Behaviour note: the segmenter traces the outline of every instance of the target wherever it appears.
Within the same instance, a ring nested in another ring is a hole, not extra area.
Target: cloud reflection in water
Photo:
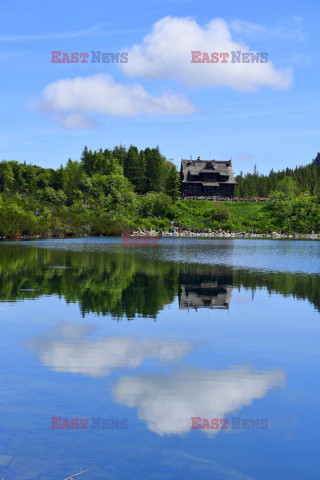
[[[210,370],[206,371],[194,368],[183,368],[170,375],[141,375],[133,377],[125,376],[119,379],[113,390],[114,398],[117,403],[137,408],[138,412],[138,417],[146,422],[149,429],[160,435],[171,434],[185,434],[191,429],[191,417],[214,418],[223,418],[228,414],[236,411],[258,399],[265,397],[269,389],[285,386],[286,376],[282,371],[258,371],[246,366],[235,366],[225,370]],[[219,430],[203,430],[207,433],[214,434]]]
[[[41,335],[28,343],[28,348],[36,352],[42,364],[58,372],[79,373],[93,377],[100,377],[110,375],[113,369],[127,367],[132,368],[139,367],[146,359],[155,358],[162,362],[170,362],[179,360],[189,353],[193,347],[189,341],[176,341],[145,339],[137,339],[126,337],[107,337],[90,340],[86,338],[96,327],[82,324],[61,323],[58,328],[54,329],[47,335]]]

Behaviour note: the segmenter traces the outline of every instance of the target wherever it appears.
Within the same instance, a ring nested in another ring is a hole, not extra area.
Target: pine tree
[[[126,148],[120,144],[119,146],[115,146],[112,152],[112,156],[117,159],[120,165],[124,165],[125,157],[126,159],[127,152]]]
[[[135,187],[136,187],[137,174],[139,167],[139,155],[137,147],[131,145],[128,150],[124,163],[124,174]]]
[[[147,148],[145,151],[146,159],[146,166],[148,185],[148,191],[160,192],[163,186],[163,169],[165,160],[163,156],[162,156],[158,147],[151,149]]]
[[[83,169],[88,175],[91,175],[93,172],[93,155],[90,149],[90,151],[89,152],[87,146],[85,146],[80,159],[80,162]]]
[[[165,193],[171,197],[173,201],[175,201],[179,198],[180,194],[180,179],[179,174],[175,165],[172,165],[172,166],[169,171],[165,182]]]
[[[146,158],[145,154],[143,150],[141,150],[139,154],[139,158],[135,174],[135,181],[136,189],[137,193],[143,194],[146,193],[147,189],[146,178]]]

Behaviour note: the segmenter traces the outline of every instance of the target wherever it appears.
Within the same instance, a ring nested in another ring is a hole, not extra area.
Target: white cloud
[[[54,118],[55,121],[61,124],[62,128],[67,130],[72,129],[92,128],[96,128],[101,125],[92,118],[85,114],[77,112],[73,112],[65,115],[55,115]]]
[[[216,18],[203,27],[191,18],[172,17],[168,16],[155,23],[150,33],[144,37],[143,42],[126,49],[129,59],[128,63],[120,65],[124,73],[131,77],[140,77],[150,79],[158,79],[171,78],[177,80],[183,85],[188,87],[227,86],[239,90],[254,91],[265,85],[280,89],[288,88],[292,81],[291,69],[281,70],[275,68],[271,61],[264,63],[191,63],[191,51],[211,52],[223,52],[240,51],[244,53],[251,51],[246,45],[242,45],[232,40],[231,32],[227,22],[220,18]]]
[[[53,114],[62,113],[67,115],[67,120],[61,122],[64,127],[78,123],[87,125],[89,121],[88,113],[95,113],[108,115],[133,117],[139,115],[185,115],[195,112],[196,108],[185,96],[168,92],[158,97],[153,96],[146,92],[142,86],[137,84],[126,85],[115,82],[111,75],[105,74],[97,74],[92,76],[63,79],[49,84],[43,89],[39,102],[33,105],[42,113],[49,113]]]
[[[148,339],[138,340],[122,337],[110,337],[92,340],[84,339],[91,331],[90,326],[64,323],[60,325],[58,329],[54,330],[47,336],[38,337],[28,344],[28,348],[36,352],[42,364],[58,372],[80,373],[88,376],[97,377],[110,375],[114,368],[135,368],[141,365],[146,359],[155,358],[162,362],[170,362],[182,359],[192,348],[192,343],[183,341],[164,341]]]
[[[139,418],[145,420],[149,429],[160,435],[171,434],[185,434],[191,429],[191,417],[211,418],[225,418],[226,414],[237,411],[245,405],[250,405],[254,399],[264,398],[270,388],[281,387],[285,385],[285,373],[278,371],[256,371],[248,367],[233,367],[227,370],[213,371],[205,371],[189,368],[181,370],[171,376],[143,375],[132,377],[127,376],[120,378],[114,388],[114,398],[117,403],[137,408]],[[202,430],[209,434],[219,430]]]

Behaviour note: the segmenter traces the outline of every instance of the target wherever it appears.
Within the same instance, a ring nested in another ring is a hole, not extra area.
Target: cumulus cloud
[[[73,129],[92,128],[96,128],[100,126],[100,123],[96,121],[92,118],[85,114],[77,112],[73,112],[65,115],[56,115],[53,117],[55,121],[61,124],[62,128],[68,130]]]
[[[155,358],[162,362],[170,362],[182,359],[192,348],[192,343],[183,341],[163,341],[148,339],[138,340],[122,337],[110,337],[91,340],[85,338],[92,332],[91,326],[63,323],[47,335],[37,337],[28,344],[28,348],[36,352],[42,364],[58,372],[80,373],[88,376],[97,377],[110,375],[113,369],[126,367],[135,368],[141,365],[146,359]]]
[[[106,115],[133,117],[139,115],[156,116],[173,115],[183,115],[190,114],[196,111],[195,106],[183,95],[167,92],[157,97],[150,95],[140,84],[131,84],[125,85],[117,82],[108,74],[97,74],[93,76],[62,79],[47,85],[42,91],[40,100],[32,106],[37,108],[40,113],[52,113],[57,121],[61,120],[62,127],[69,128],[94,126],[89,114],[96,113]]]
[[[126,376],[119,379],[113,390],[114,398],[117,403],[137,408],[139,418],[144,420],[150,430],[160,435],[171,434],[185,434],[191,429],[191,417],[211,418],[224,418],[225,416],[240,409],[245,405],[250,405],[254,399],[264,398],[270,388],[284,387],[286,378],[284,373],[279,371],[257,371],[247,367],[233,367],[226,370],[206,371],[191,368],[183,369],[169,376],[151,375],[143,375],[132,377]],[[203,430],[210,434],[218,430]]]
[[[292,81],[291,69],[282,70],[276,69],[271,61],[264,63],[191,63],[191,51],[211,52],[229,52],[233,51],[250,52],[249,47],[234,41],[228,23],[219,17],[209,22],[206,26],[202,27],[192,18],[171,17],[167,16],[154,24],[150,33],[145,36],[141,44],[136,44],[128,49],[128,63],[120,65],[124,73],[131,77],[140,77],[150,79],[159,79],[170,78],[175,79],[185,86],[190,87],[225,86],[240,90],[254,91],[265,85],[279,89],[284,89],[289,87]]]

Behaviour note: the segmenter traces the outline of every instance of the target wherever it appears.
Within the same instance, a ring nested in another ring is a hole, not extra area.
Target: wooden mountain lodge
[[[208,160],[202,160],[199,156],[197,160],[181,160],[181,168],[180,172],[181,182],[181,192],[182,196],[210,196],[233,197],[236,183],[233,172],[231,160],[226,161]]]

